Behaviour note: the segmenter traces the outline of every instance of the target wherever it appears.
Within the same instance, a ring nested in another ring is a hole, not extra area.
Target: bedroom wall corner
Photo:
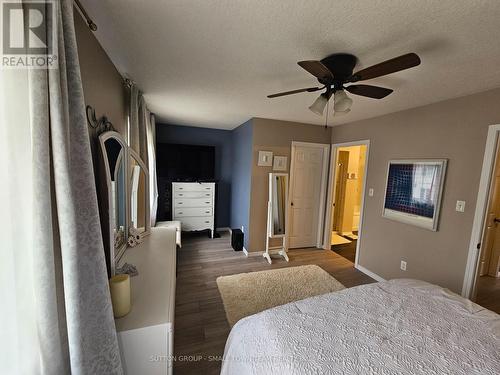
[[[218,182],[217,190],[216,223],[216,228],[228,227],[230,223],[231,190],[232,168],[232,134],[230,130],[215,129],[157,123],[156,126],[156,139],[157,143],[167,143],[215,147],[215,178]]]
[[[253,118],[254,132],[252,150],[251,180],[250,219],[249,248],[247,248],[249,252],[255,252],[264,251],[265,247],[265,242],[267,219],[268,181],[268,174],[273,171],[273,167],[267,167],[257,166],[258,154],[259,150],[268,151],[272,151],[274,156],[288,156],[287,174],[289,172],[291,147],[292,141],[297,141],[317,143],[330,144],[332,127],[326,128],[322,126],[269,119],[259,118]]]
[[[253,119],[251,119],[231,131],[232,153],[231,180],[231,198],[230,221],[231,228],[235,229],[244,227],[244,247],[248,250],[249,244],[249,234],[250,200],[251,185],[252,177],[251,173],[252,163],[252,147],[254,127]]]

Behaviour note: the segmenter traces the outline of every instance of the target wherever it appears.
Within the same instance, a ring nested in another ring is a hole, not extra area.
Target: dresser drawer
[[[174,197],[177,198],[211,198],[214,194],[210,191],[186,191],[180,190],[182,191],[175,191],[174,193]]]
[[[173,183],[173,191],[176,192],[190,191],[191,192],[199,192],[201,191],[210,192],[214,191],[214,183]]]
[[[188,217],[207,217],[205,216],[211,217],[213,214],[212,209],[211,207],[201,208],[195,207],[197,208],[185,207],[183,208],[175,208],[174,211],[174,216],[177,221],[179,219],[177,218]]]
[[[209,198],[178,198],[174,199],[174,208],[193,207],[198,207],[202,208],[207,207],[212,207],[212,199],[211,197]]]
[[[191,231],[208,229],[212,229],[213,227],[213,218],[211,217],[202,218],[196,217],[186,217],[181,219],[182,226],[182,230],[185,231]]]

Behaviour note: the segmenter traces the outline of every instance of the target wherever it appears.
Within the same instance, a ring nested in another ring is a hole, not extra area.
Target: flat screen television
[[[212,181],[215,177],[215,146],[204,146],[179,144],[159,143],[157,146],[157,174],[162,177],[172,182],[193,182]]]
[[[158,194],[157,221],[172,220],[171,194],[171,188],[172,182],[215,182],[215,146],[205,146],[178,144],[161,143],[157,143],[157,172]]]

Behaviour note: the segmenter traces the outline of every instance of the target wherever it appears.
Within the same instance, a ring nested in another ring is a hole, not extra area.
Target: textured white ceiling
[[[409,52],[420,54],[423,63],[418,67],[366,82],[395,89],[395,93],[380,101],[352,95],[354,103],[350,114],[330,120],[330,124],[344,123],[419,106],[500,86],[500,0],[494,0],[275,0],[82,0],[84,5],[98,26],[97,37],[121,73],[129,75],[143,91],[149,108],[158,115],[159,121],[184,125],[232,129],[252,117],[259,117],[318,124],[324,124],[324,119],[312,113],[307,108],[320,93],[307,93],[273,99],[266,98],[267,94],[315,85],[317,81],[295,63],[300,60],[320,59],[332,53],[345,52],[355,54],[360,60],[357,69]]]

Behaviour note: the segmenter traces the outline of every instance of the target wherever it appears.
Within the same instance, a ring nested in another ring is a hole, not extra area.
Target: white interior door
[[[290,196],[289,237],[289,248],[310,247],[316,247],[318,244],[318,236],[322,234],[321,222],[324,206],[324,192],[326,163],[329,145],[313,144],[309,145],[303,144],[293,146],[292,155]]]

